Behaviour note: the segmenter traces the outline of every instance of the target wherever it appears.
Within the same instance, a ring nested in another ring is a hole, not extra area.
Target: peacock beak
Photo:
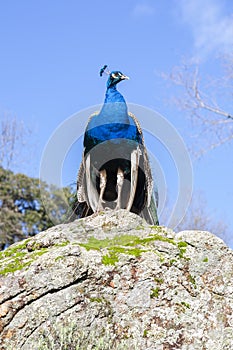
[[[122,81],[123,79],[126,80],[124,79],[128,80],[131,78],[127,77],[129,76],[123,75],[121,77]]]

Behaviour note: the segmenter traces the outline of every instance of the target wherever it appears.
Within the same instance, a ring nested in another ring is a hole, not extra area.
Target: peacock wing
[[[142,130],[139,122],[135,115],[133,113],[129,112],[129,118],[130,116],[133,120],[140,134],[141,134],[142,142],[143,169],[145,176],[146,181],[145,188],[146,193],[145,200],[145,204],[144,208],[141,213],[141,216],[149,223],[153,225],[159,225],[157,212],[158,202],[158,192],[157,187],[154,186],[154,184],[151,169],[147,150],[145,146]]]

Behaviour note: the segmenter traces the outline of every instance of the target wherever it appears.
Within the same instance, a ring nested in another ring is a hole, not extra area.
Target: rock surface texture
[[[192,231],[184,231],[177,234],[166,228],[148,225],[138,216],[122,210],[115,212],[109,211],[70,223],[56,226],[29,239],[13,245],[0,254],[0,349],[21,349],[25,350],[52,349],[146,349],[165,350],[169,349],[212,350],[233,349],[233,252],[218,238],[208,232]]]

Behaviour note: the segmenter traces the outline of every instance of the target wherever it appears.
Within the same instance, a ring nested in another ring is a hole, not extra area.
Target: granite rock
[[[53,349],[121,349],[166,350],[170,349],[189,350],[224,350],[233,349],[233,253],[222,240],[208,232],[194,231],[184,231],[177,234],[165,227],[157,226],[150,226],[138,216],[124,210],[114,211],[109,210],[87,218],[53,227],[31,238],[11,246],[0,254],[0,349],[20,349],[24,350]]]

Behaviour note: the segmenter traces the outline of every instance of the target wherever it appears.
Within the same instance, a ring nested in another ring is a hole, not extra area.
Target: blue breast
[[[122,139],[128,140],[128,143],[135,147],[135,142],[141,144],[142,144],[142,137],[133,119],[128,114],[127,106],[123,96],[118,91],[115,86],[108,88],[106,92],[105,100],[102,108],[99,114],[92,117],[87,126],[85,133],[84,140],[85,154],[89,152],[92,148],[101,143],[106,141],[110,141],[115,144],[120,144]]]

